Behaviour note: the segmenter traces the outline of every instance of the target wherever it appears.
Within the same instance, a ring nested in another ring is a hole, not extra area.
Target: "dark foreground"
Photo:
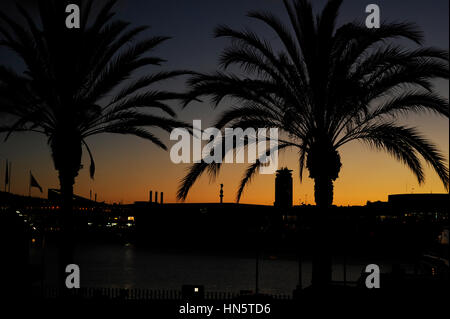
[[[303,318],[328,313],[338,316],[365,318],[367,316],[380,315],[390,317],[393,313],[401,314],[403,319],[406,315],[412,315],[419,308],[426,311],[426,318],[432,318],[436,315],[444,315],[448,310],[449,290],[450,286],[448,281],[441,281],[434,283],[409,283],[403,282],[401,286],[392,285],[388,288],[370,289],[359,287],[344,287],[340,285],[335,285],[324,288],[307,288],[295,294],[293,299],[276,299],[272,296],[260,295],[246,295],[216,300],[193,296],[170,299],[165,299],[155,296],[149,299],[128,294],[121,294],[113,298],[106,293],[108,289],[98,289],[88,296],[85,289],[71,290],[69,295],[63,296],[57,293],[53,296],[10,296],[13,301],[19,301],[23,307],[48,314],[61,314],[60,309],[65,313],[70,313],[74,315],[93,315],[93,311],[98,312],[102,317],[117,314],[117,311],[124,311],[128,314],[127,318],[178,318],[182,319],[213,318],[231,319],[236,318]]]

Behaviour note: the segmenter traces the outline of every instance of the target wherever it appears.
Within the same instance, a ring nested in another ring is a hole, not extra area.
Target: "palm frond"
[[[370,126],[362,130],[353,137],[353,140],[362,140],[377,148],[386,150],[396,158],[406,164],[411,170],[417,178],[420,185],[424,182],[424,173],[419,159],[416,155],[421,155],[431,166],[435,171],[441,180],[445,188],[448,190],[449,184],[449,172],[445,162],[445,157],[432,142],[423,137],[415,128],[411,128],[390,123],[382,123],[382,124]]]
[[[256,162],[252,164],[249,165],[242,178],[237,192],[236,198],[236,202],[240,203],[239,202],[245,188],[250,182],[254,176],[261,165],[260,161],[256,159]]]
[[[134,135],[150,141],[156,145],[164,150],[168,150],[165,144],[157,137],[153,134],[147,130],[143,128],[124,125],[122,126],[118,125],[116,126],[111,126],[107,127],[102,130],[103,133],[109,133],[129,135]]]
[[[180,182],[179,187],[177,191],[177,198],[178,200],[182,200],[184,201],[186,199],[190,189],[191,189],[194,184],[205,171],[208,167],[208,164],[203,161],[199,162],[201,163],[195,163],[191,165],[188,169],[188,173],[184,176]]]
[[[88,145],[84,139],[83,138],[82,142],[86,148],[86,151],[87,149],[90,160],[90,169],[89,167],[90,176],[93,180],[94,179],[95,173],[95,162],[91,151]]]
[[[131,83],[120,91],[112,100],[111,103],[115,103],[139,90],[147,87],[151,85],[165,80],[172,79],[179,76],[183,75],[192,74],[192,72],[185,70],[178,70],[174,71],[170,71],[160,72],[142,77],[135,81]],[[168,98],[170,94],[166,94],[166,98]]]

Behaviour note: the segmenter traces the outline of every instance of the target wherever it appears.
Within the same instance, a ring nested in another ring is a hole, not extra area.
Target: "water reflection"
[[[78,246],[75,255],[81,269],[81,287],[141,288],[162,289],[180,289],[183,284],[203,284],[207,291],[239,292],[241,290],[255,290],[255,259],[247,257],[227,256],[211,256],[196,254],[185,254],[154,252],[138,248],[131,244],[91,244]],[[259,284],[261,293],[280,294],[291,294],[298,282],[298,261],[279,258],[272,256],[265,256],[259,263]],[[48,245],[45,252],[46,276],[46,284],[53,286],[56,282],[56,246]],[[348,261],[346,277],[348,281],[356,281],[367,263],[352,261]],[[312,267],[311,261],[305,260],[302,264],[302,284],[305,288],[310,284]],[[333,267],[333,280],[344,280],[342,261],[335,259]],[[382,272],[390,272],[391,268],[389,264],[378,261]],[[38,254],[34,251],[32,255],[32,262],[40,262]]]

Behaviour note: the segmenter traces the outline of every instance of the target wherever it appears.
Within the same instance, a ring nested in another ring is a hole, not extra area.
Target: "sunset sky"
[[[130,1],[120,1],[116,8],[118,17],[132,22],[134,26],[141,25],[150,25],[147,35],[166,35],[174,37],[156,49],[156,55],[168,60],[162,67],[146,68],[139,72],[154,72],[162,70],[187,69],[203,72],[216,71],[219,54],[228,42],[223,39],[214,39],[212,35],[215,25],[226,24],[237,29],[249,27],[278,46],[275,35],[260,23],[244,16],[249,10],[258,9],[270,11],[288,21],[281,1],[269,0],[202,0],[180,1],[173,0],[157,1],[134,0]],[[172,164],[169,154],[147,141],[132,136],[112,135],[100,135],[87,140],[91,147],[96,163],[96,175],[94,180],[89,179],[89,160],[86,153],[83,158],[85,169],[81,170],[76,182],[75,193],[89,198],[89,191],[96,193],[99,201],[128,203],[140,200],[148,200],[148,190],[164,192],[165,202],[175,202],[178,184],[189,164]],[[426,165],[426,183],[419,187],[416,179],[408,169],[385,153],[372,150],[360,143],[354,142],[340,149],[343,166],[335,186],[334,203],[338,205],[361,205],[368,201],[387,200],[387,195],[395,193],[437,193],[445,191],[437,175]],[[44,189],[43,195],[35,187],[32,192],[33,196],[46,197],[47,188],[58,188],[57,173],[54,169],[46,139],[41,136],[28,133],[15,135],[3,144],[4,136],[0,135],[0,189],[4,190],[5,159],[12,161],[12,193],[28,195],[28,175],[30,170]],[[448,49],[449,45],[448,0],[418,1],[373,1],[347,0],[342,7],[339,23],[366,19],[365,6],[370,3],[376,3],[381,7],[382,20],[393,21],[406,20],[418,23],[425,34],[425,45]],[[219,184],[224,183],[224,202],[233,202],[240,179],[245,170],[246,164],[225,164],[218,178],[211,183],[207,174],[193,186],[186,202],[219,202]],[[403,118],[404,123],[417,127],[437,144],[448,160],[449,148],[449,119],[428,114],[420,114]],[[300,184],[297,157],[295,152],[281,152],[280,157],[280,168],[286,166],[294,171],[294,204],[314,202],[313,184],[306,171]],[[274,175],[257,175],[241,198],[241,203],[274,204]],[[207,101],[193,103],[183,110],[175,104],[179,119],[192,123],[192,119],[201,119],[204,128],[209,127],[228,106],[225,102],[215,109]],[[0,64],[9,66],[23,72],[23,64],[11,53],[0,47]],[[164,83],[167,90],[185,91],[185,77]],[[436,81],[436,91],[448,99],[449,95],[448,81]],[[0,9],[13,13],[10,1],[2,1]],[[316,11],[322,8],[326,0],[314,1]],[[165,133],[159,132],[169,147],[173,144]],[[32,1],[24,1],[33,9]]]

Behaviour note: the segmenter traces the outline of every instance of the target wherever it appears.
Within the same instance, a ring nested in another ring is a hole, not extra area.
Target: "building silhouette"
[[[275,199],[274,206],[280,208],[291,208],[293,204],[293,188],[292,171],[287,168],[283,168],[276,171],[275,186]]]

